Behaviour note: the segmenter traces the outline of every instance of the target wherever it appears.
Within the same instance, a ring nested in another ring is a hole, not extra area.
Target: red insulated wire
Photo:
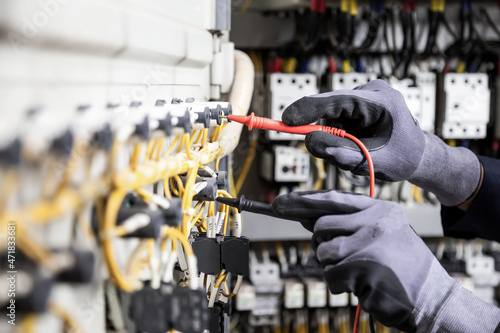
[[[369,170],[370,186],[370,196],[375,199],[375,178],[373,162],[372,160],[369,152],[365,145],[357,138],[352,135],[348,133],[344,133],[344,137],[349,139],[355,143],[356,143],[363,153],[364,154],[367,161]]]
[[[319,1],[317,0],[311,0],[310,9],[313,11],[318,11],[319,3]]]
[[[404,12],[406,13],[410,12],[411,8],[411,1],[409,0],[405,0],[404,3]]]
[[[370,182],[370,196],[375,199],[375,178],[373,162],[369,152],[365,145],[357,138],[343,130],[333,127],[317,125],[289,126],[280,121],[255,116],[252,112],[250,116],[228,115],[228,120],[238,122],[248,126],[249,129],[256,128],[294,134],[302,134],[304,135],[316,131],[322,131],[341,137],[349,139],[355,143],[360,149],[364,155],[368,163]],[[353,333],[357,333],[360,319],[361,307],[360,303],[358,301],[354,323]]]
[[[358,332],[359,320],[360,322],[361,306],[359,302],[358,303],[356,310],[355,318],[354,322],[353,333],[357,333]]]
[[[333,56],[329,56],[328,58],[329,68],[329,72],[332,73],[336,73],[337,71],[337,69],[334,57]]]
[[[326,1],[324,0],[311,0],[310,10],[318,12],[320,13],[324,13],[326,9]]]
[[[410,0],[411,6],[412,11],[415,11],[416,10],[416,6],[417,6],[416,0]]]

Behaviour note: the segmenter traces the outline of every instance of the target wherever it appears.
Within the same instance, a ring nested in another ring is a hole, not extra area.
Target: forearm
[[[426,190],[433,192],[441,203],[445,206],[456,206],[461,205],[472,198],[480,183],[481,175],[481,166],[476,154],[465,148],[455,148],[447,145],[434,135],[425,132],[425,148],[420,164],[414,173],[408,180],[412,183]]]
[[[471,199],[458,207],[441,206],[441,213],[444,235],[457,238],[472,238],[479,237],[496,241],[500,241],[500,225],[498,222],[500,218],[500,187],[500,160],[482,156],[478,156],[482,167],[482,178],[481,185]],[[463,208],[467,208],[466,212]]]
[[[419,302],[413,314],[416,322],[417,332],[461,332],[465,333],[474,332],[495,332],[499,325],[500,321],[500,309],[479,299],[471,292],[462,287],[457,279],[450,278],[447,273],[438,266],[439,265],[436,261],[429,274],[433,279],[425,282],[424,284]],[[440,280],[440,284],[435,282]]]

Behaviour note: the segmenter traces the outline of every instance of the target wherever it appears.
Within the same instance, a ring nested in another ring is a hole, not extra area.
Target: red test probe
[[[311,132],[320,131],[341,137],[350,139],[359,146],[367,161],[369,169],[370,183],[370,196],[374,199],[375,179],[373,163],[370,155],[366,147],[360,140],[343,130],[333,127],[317,125],[289,126],[280,121],[256,116],[252,112],[250,116],[232,115],[228,115],[227,117],[229,121],[234,121],[246,125],[251,130],[254,128],[269,130],[273,130],[279,132],[305,135]]]

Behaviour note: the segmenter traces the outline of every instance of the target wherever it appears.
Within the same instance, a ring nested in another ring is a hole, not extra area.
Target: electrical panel
[[[261,173],[265,179],[271,182],[306,182],[310,176],[310,156],[305,149],[278,145],[273,147],[272,151],[264,152],[262,156]]]
[[[317,82],[316,76],[312,74],[296,74],[274,73],[269,75],[269,101],[270,119],[280,120],[283,112],[290,104],[303,97],[313,95],[318,93]],[[285,140],[304,140],[304,136],[286,133],[277,132],[273,131],[269,131],[268,136],[270,140],[282,141]]]
[[[442,93],[444,101],[443,105],[444,109],[444,119],[442,125],[442,136],[447,139],[480,139],[486,137],[486,131],[489,120],[490,112],[490,91],[488,85],[488,75],[483,73],[447,73],[444,78]]]
[[[245,197],[268,203],[282,193],[331,189],[369,195],[369,179],[337,168],[306,152],[303,135],[255,130],[239,144],[243,125],[227,121],[229,115],[253,113],[281,121],[284,109],[302,97],[335,90],[350,90],[381,77],[402,93],[407,106],[423,130],[436,133],[449,144],[469,147],[474,152],[500,158],[500,83],[497,58],[500,12],[494,3],[446,4],[440,20],[429,20],[436,12],[426,4],[373,3],[348,1],[347,12],[337,2],[301,0],[205,1],[144,0],[8,1],[0,3],[0,57],[5,65],[0,68],[0,228],[1,305],[6,320],[0,321],[0,332],[150,332],[218,333],[239,332],[350,332],[359,299],[350,293],[331,294],[310,242],[312,234],[298,223],[256,214],[241,215],[238,209],[216,201],[218,197]],[[447,272],[487,303],[499,303],[500,245],[494,242],[437,240],[442,234],[437,197],[405,181],[394,183],[379,181],[374,189],[378,199],[400,203],[411,221]],[[359,332],[370,332],[368,314],[360,313]],[[377,332],[396,332],[377,324]],[[230,29],[240,24],[239,33]]]

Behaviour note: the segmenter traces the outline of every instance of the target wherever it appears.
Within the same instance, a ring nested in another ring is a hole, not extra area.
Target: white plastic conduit
[[[235,60],[235,74],[229,99],[229,102],[232,106],[233,114],[238,115],[246,115],[249,110],[252,98],[254,87],[254,79],[255,73],[253,64],[249,56],[245,53],[236,49],[234,52]],[[235,122],[231,122],[225,126],[219,137],[218,143],[224,150],[224,155],[230,154],[236,147],[239,141],[243,125]]]

